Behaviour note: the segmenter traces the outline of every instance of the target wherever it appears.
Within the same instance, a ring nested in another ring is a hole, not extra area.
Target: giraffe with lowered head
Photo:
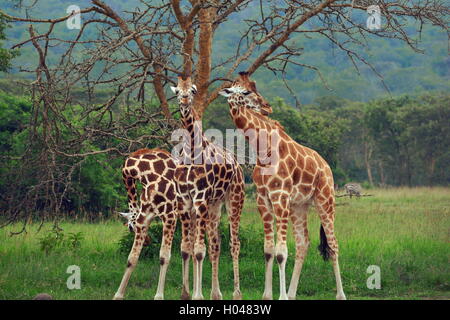
[[[123,299],[128,282],[138,260],[143,246],[148,245],[150,239],[147,233],[151,221],[158,217],[163,221],[163,235],[160,252],[160,275],[155,300],[160,300],[164,298],[164,290],[165,278],[171,256],[171,249],[177,218],[181,220],[182,229],[181,252],[184,261],[188,259],[192,251],[192,236],[189,232],[191,225],[190,213],[177,194],[174,178],[176,166],[176,160],[168,151],[157,149],[148,149],[144,148],[134,152],[127,157],[122,168],[123,181],[128,193],[128,200],[129,212],[120,214],[128,220],[127,224],[130,231],[135,233],[134,243],[128,257],[127,266],[119,288],[114,297],[115,300]],[[183,280],[182,299],[189,299],[189,291],[187,274],[183,273]],[[136,181],[141,181],[142,189],[139,203],[137,197]]]
[[[257,206],[264,224],[264,249],[266,262],[265,285],[263,299],[272,299],[272,269],[274,256],[279,265],[280,287],[280,299],[295,299],[302,266],[310,243],[307,226],[307,210],[313,202],[318,212],[321,221],[319,250],[325,260],[331,257],[336,280],[337,294],[336,299],[346,299],[342,286],[338,258],[338,244],[334,233],[335,205],[334,188],[332,171],[326,161],[315,151],[299,144],[289,136],[278,122],[269,118],[272,108],[262,96],[256,91],[256,83],[250,80],[248,73],[242,71],[236,81],[219,93],[227,98],[231,116],[238,129],[242,129],[251,146],[256,150],[257,162],[253,172],[253,179],[257,189]],[[289,219],[292,223],[296,245],[296,255],[294,268],[288,292],[286,294],[285,268],[288,254],[286,239]],[[271,137],[272,147],[269,152],[260,152],[261,146],[260,136]],[[275,244],[273,223],[275,218],[276,224],[276,246]],[[250,131],[256,132],[253,134],[246,134]]]

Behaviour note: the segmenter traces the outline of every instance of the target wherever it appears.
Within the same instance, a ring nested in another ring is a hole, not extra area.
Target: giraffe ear
[[[122,212],[118,212],[119,214],[120,215],[125,218],[128,219],[129,219],[129,218],[131,214],[131,213]]]
[[[172,86],[170,87],[172,91],[174,94],[178,94],[178,89],[179,88]]]

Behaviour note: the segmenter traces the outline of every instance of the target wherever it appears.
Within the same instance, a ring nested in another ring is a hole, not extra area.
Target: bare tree
[[[227,80],[231,80],[237,70],[245,69],[251,74],[261,68],[267,68],[284,78],[287,68],[292,64],[315,70],[321,76],[319,68],[302,62],[302,48],[297,47],[292,39],[299,36],[309,40],[311,35],[324,37],[345,53],[357,69],[362,63],[378,73],[362,55],[369,36],[399,39],[419,53],[417,38],[425,24],[435,25],[448,32],[449,3],[444,0],[400,1],[355,0],[351,1],[327,0],[265,0],[184,0],[139,1],[139,5],[119,13],[104,1],[92,0],[90,5],[81,9],[82,25],[75,37],[60,38],[55,34],[55,27],[73,18],[74,13],[55,19],[38,19],[31,16],[17,17],[0,10],[0,14],[10,21],[30,22],[28,39],[14,45],[15,49],[31,44],[39,57],[35,69],[21,71],[36,74],[31,86],[33,97],[33,116],[28,146],[22,158],[26,166],[38,163],[43,166],[37,181],[27,192],[28,209],[36,208],[36,199],[44,197],[49,200],[44,206],[50,213],[59,211],[70,184],[72,171],[92,154],[115,152],[121,155],[159,138],[160,144],[168,143],[168,133],[176,126],[168,97],[168,85],[174,83],[177,75],[191,74],[198,88],[195,104],[200,115],[214,101]],[[234,51],[227,53],[228,57],[220,61],[214,61],[213,43],[218,29],[235,27],[240,39]],[[369,29],[365,24],[356,23],[351,17],[353,12],[365,13],[370,4],[378,4],[384,22],[380,30]],[[24,208],[17,204],[17,195],[10,195],[8,204],[12,217],[19,217]],[[75,101],[73,92],[75,88],[83,88],[89,101],[74,108]],[[94,98],[104,88],[112,89],[109,99],[100,103]],[[159,108],[154,112],[150,112],[145,102],[155,97]],[[59,62],[50,64],[48,57],[51,50],[58,50]],[[417,28],[417,35],[411,35],[407,29],[413,22]],[[236,15],[241,18],[237,26],[226,22]],[[35,24],[46,25],[46,32],[37,33]],[[36,143],[40,143],[39,156],[29,154],[36,151]],[[63,136],[67,130],[72,138],[69,142]],[[141,129],[145,126],[152,128],[143,134]],[[74,114],[80,115],[75,123]],[[35,6],[39,7],[39,0],[35,0]],[[130,97],[135,97],[130,105]]]

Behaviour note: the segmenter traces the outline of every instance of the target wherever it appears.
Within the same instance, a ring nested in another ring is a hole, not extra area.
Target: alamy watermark
[[[75,5],[70,5],[66,10],[67,13],[72,15],[71,17],[67,19],[66,24],[68,29],[73,30],[71,29],[76,29],[80,30],[81,28],[81,11],[79,6]]]
[[[67,268],[66,273],[71,274],[68,278],[66,282],[66,285],[69,290],[77,289],[81,289],[81,270],[79,266],[75,265],[71,265]]]
[[[366,20],[366,25],[367,29],[372,30],[380,30],[381,28],[381,10],[377,0],[353,0],[352,3],[352,7],[360,7],[367,8],[366,11],[368,15],[367,19]]]
[[[216,129],[210,129],[202,131],[200,122],[196,122],[193,127],[193,134],[184,128],[172,131],[171,142],[179,142],[173,148],[171,153],[174,158],[181,163],[186,164],[210,164],[223,163],[230,164],[235,161],[229,156],[223,156],[219,151],[224,149],[224,140],[225,142],[225,149],[229,151],[230,155],[235,155],[236,161],[240,164],[259,164],[263,166],[261,172],[264,176],[273,174],[273,166],[279,161],[279,133],[278,129],[270,130],[272,131],[251,129],[246,130],[238,129],[226,129],[225,138],[222,132]],[[246,137],[254,148],[250,148],[247,156],[245,145],[245,139]],[[202,143],[204,136],[209,142],[206,146]]]
[[[381,270],[379,266],[375,265],[371,265],[367,267],[366,273],[371,274],[367,279],[366,284],[368,289],[381,289]]]

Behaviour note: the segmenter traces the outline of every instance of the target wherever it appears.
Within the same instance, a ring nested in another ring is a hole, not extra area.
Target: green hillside
[[[360,54],[379,71],[384,79],[385,86],[375,73],[362,63],[358,64],[359,74],[346,54],[324,37],[315,36],[306,38],[303,34],[297,35],[290,40],[303,50],[298,62],[319,68],[330,90],[328,90],[319,76],[314,70],[294,65],[289,65],[285,77],[289,86],[302,104],[307,104],[324,95],[341,97],[354,101],[366,101],[385,96],[389,93],[385,85],[393,96],[437,90],[444,91],[450,89],[450,59],[448,55],[448,45],[446,33],[431,27],[424,29],[419,40],[416,30],[417,26],[411,25],[408,31],[421,42],[419,47],[425,53],[417,53],[399,40],[368,37],[367,46]],[[259,6],[255,4],[238,13],[231,15],[229,20],[218,28],[214,39],[213,50],[215,63],[219,63],[235,51],[245,25],[244,20],[256,16],[259,11]],[[275,75],[269,70],[260,68],[255,75],[259,88],[268,98],[281,97],[291,104],[295,104],[295,98],[285,85],[280,74]],[[67,0],[39,1],[34,9],[28,10],[31,17],[52,18],[65,16],[67,7],[74,2]],[[32,69],[36,61],[36,53],[29,44],[21,49],[21,55],[13,61],[12,74],[18,74],[21,69]],[[28,38],[27,23],[22,23],[6,30],[8,40],[5,47],[10,47],[14,44]],[[125,2],[112,0],[107,3],[120,12],[140,5],[140,2],[135,0]],[[55,26],[55,35],[67,39],[72,39],[78,32],[66,29],[64,24]],[[14,9],[13,0],[0,4],[1,9],[11,14],[25,16],[25,12]],[[96,37],[96,28],[90,27],[83,37],[92,39]],[[55,63],[60,53],[56,48],[50,55],[49,63]],[[351,18],[358,23],[364,23],[364,16],[354,14]],[[89,6],[89,1],[84,1],[79,7]],[[35,29],[43,31],[42,26],[37,25]],[[221,75],[223,68],[216,71]]]

